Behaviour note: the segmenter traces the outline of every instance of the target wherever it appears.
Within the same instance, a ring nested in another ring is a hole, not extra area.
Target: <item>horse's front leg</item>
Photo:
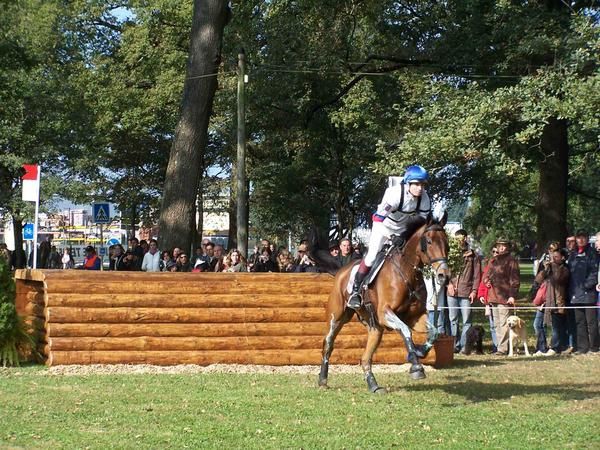
[[[416,331],[427,331],[427,338],[426,342],[422,345],[415,344],[415,349],[418,357],[422,358],[426,357],[429,352],[432,348],[439,335],[435,326],[435,325],[430,323],[428,319],[428,315],[426,314],[421,315],[415,324],[411,328]]]
[[[365,379],[367,383],[370,392],[375,393],[386,393],[386,390],[378,385],[372,371],[372,358],[381,341],[383,333],[383,329],[380,327],[369,327],[368,332],[368,338],[366,347],[361,359],[361,366],[363,370]]]
[[[332,314],[329,331],[323,341],[322,356],[322,360],[319,378],[319,386],[323,387],[327,387],[329,360],[334,348],[334,341],[344,325],[351,320],[355,310],[345,309],[342,314],[337,320],[333,314]]]
[[[412,378],[416,380],[425,378],[426,377],[424,369],[420,361],[412,339],[412,334],[410,329],[391,309],[387,304],[384,310],[384,318],[387,326],[399,332],[405,343],[408,352],[407,361],[411,363],[411,367],[409,371]]]

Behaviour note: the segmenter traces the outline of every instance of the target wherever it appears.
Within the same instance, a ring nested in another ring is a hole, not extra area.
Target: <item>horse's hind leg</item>
[[[425,378],[425,372],[423,367],[419,360],[412,338],[411,329],[386,305],[384,313],[385,322],[389,327],[398,331],[404,340],[408,353],[407,360],[411,363],[411,367],[409,371],[410,374],[413,379],[421,379]]]
[[[334,314],[332,314],[329,331],[323,341],[322,360],[319,378],[319,386],[323,387],[327,387],[329,360],[334,348],[334,341],[344,325],[352,319],[355,310],[349,309],[345,309],[342,314],[338,319],[335,319]]]
[[[361,359],[361,366],[370,392],[375,393],[384,393],[387,391],[383,388],[379,387],[372,372],[372,358],[381,341],[383,333],[383,329],[380,327],[369,327],[367,345],[364,353]]]

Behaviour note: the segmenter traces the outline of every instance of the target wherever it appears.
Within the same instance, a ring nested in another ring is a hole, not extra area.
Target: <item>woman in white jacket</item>
[[[161,254],[158,248],[157,242],[155,239],[151,239],[149,245],[149,250],[144,256],[141,269],[142,271],[151,272],[160,272],[160,268]]]

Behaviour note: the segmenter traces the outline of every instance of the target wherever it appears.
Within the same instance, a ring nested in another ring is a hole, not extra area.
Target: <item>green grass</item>
[[[316,388],[317,372],[303,375],[261,374],[115,375],[51,376],[43,366],[0,370],[0,448],[392,448],[577,448],[600,448],[600,437],[597,431],[597,414],[600,409],[599,355],[540,359],[527,358],[505,359],[488,356],[458,357],[452,368],[428,372],[428,378],[418,382],[410,381],[407,373],[379,374],[378,381],[390,389],[390,394],[381,396],[368,393],[360,374],[336,374],[334,368],[330,376],[330,390]]]

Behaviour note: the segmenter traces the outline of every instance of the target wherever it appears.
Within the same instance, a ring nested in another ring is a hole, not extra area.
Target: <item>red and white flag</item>
[[[31,165],[23,165],[25,173],[22,177],[22,201],[30,201],[37,202],[39,198],[40,178],[40,167],[36,164]]]

